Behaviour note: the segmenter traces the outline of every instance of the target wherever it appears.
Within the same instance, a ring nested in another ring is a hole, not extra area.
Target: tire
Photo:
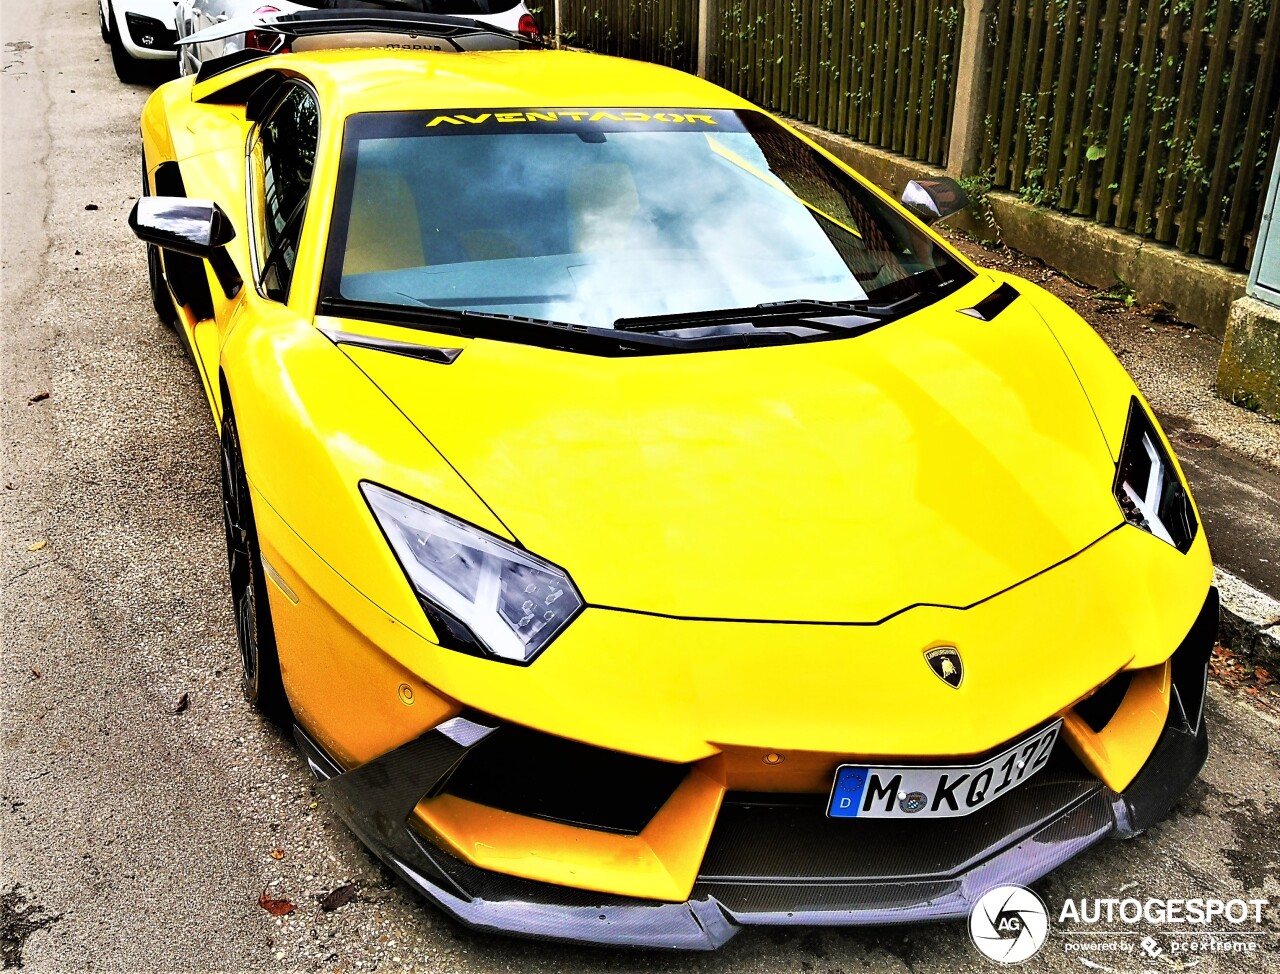
[[[159,248],[147,244],[147,263],[150,293],[154,309],[161,322],[171,329],[176,330],[178,323],[178,316],[164,275]],[[146,173],[147,169],[145,155],[142,154],[142,196],[150,196],[150,189]]]
[[[221,432],[221,463],[224,515],[232,602],[242,666],[242,686],[249,704],[263,716],[282,727],[290,727],[293,717],[282,682],[263,567],[235,420],[228,399]]]
[[[164,279],[159,248],[153,245],[147,245],[147,262],[150,291],[154,309],[161,322],[170,329],[177,330],[178,318],[167,284]]]
[[[106,19],[103,13],[102,3],[99,2],[98,7],[100,31],[102,40],[108,43],[110,42],[110,35]]]
[[[125,48],[120,37],[118,26],[112,12],[108,32],[108,38],[113,66],[120,81],[130,84],[141,83],[143,71],[138,62],[134,60]]]

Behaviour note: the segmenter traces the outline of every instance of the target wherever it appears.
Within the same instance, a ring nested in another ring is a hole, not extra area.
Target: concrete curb
[[[1227,571],[1215,568],[1215,583],[1218,587],[1221,599],[1220,608],[1219,641],[1239,655],[1247,656],[1254,663],[1275,668],[1280,666],[1280,601],[1255,588]]]

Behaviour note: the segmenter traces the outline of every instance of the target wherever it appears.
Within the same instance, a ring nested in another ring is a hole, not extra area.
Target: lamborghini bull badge
[[[957,648],[950,646],[941,646],[926,651],[924,655],[926,661],[935,674],[948,685],[955,689],[959,688],[964,679],[963,663]]]

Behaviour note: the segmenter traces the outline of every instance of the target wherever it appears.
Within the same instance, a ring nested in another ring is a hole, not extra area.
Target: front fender
[[[225,339],[220,358],[223,385],[236,416],[248,482],[280,519],[345,580],[402,625],[428,639],[435,639],[413,592],[360,491],[360,480],[374,481],[419,498],[494,533],[509,537],[504,527],[426,439],[333,342],[282,306],[254,301],[259,313],[241,320]]]

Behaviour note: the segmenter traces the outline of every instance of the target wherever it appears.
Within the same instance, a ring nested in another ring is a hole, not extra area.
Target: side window
[[[290,85],[282,101],[260,127],[251,154],[254,241],[256,250],[258,280],[266,296],[279,301],[286,300],[297,256],[297,250],[311,182],[318,139],[318,106],[310,91],[296,84]]]

